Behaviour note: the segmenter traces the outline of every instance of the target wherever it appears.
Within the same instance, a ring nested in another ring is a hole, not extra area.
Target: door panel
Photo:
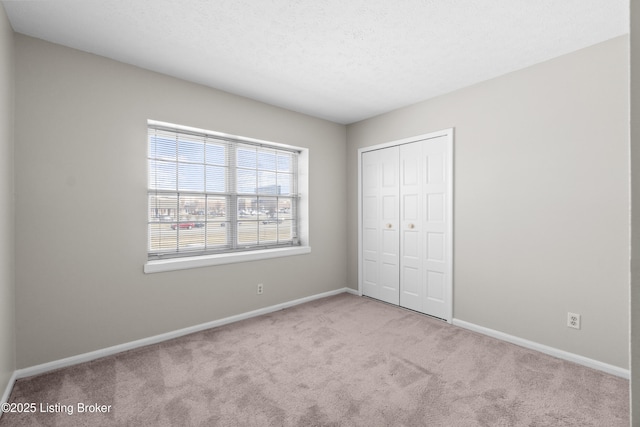
[[[445,246],[445,237],[444,233],[434,232],[426,232],[426,258],[427,262],[444,262]]]
[[[442,303],[444,300],[444,274],[437,272],[431,271],[427,271],[427,299],[435,303]]]
[[[365,260],[363,264],[364,272],[364,281],[368,283],[374,283],[374,284],[378,282],[378,267],[376,262],[372,260]]]
[[[364,273],[362,291],[364,295],[395,304],[399,304],[399,276],[398,217],[399,213],[398,200],[398,147],[392,147],[388,149],[362,153],[362,166],[363,230],[363,268],[370,270]]]
[[[381,185],[379,189],[382,202],[380,207],[381,215],[378,224],[378,232],[383,243],[379,253],[382,264],[383,272],[379,299],[394,304],[399,304],[399,249],[398,245],[399,237],[398,221],[399,215],[399,166],[398,161],[399,147],[391,147],[377,151],[378,160],[381,165],[381,175],[380,179]]]
[[[445,213],[444,208],[445,207],[444,194],[430,194],[426,193],[426,201],[427,207],[426,212],[427,214],[425,220],[428,222],[440,222],[444,221],[445,217]]]
[[[432,153],[427,156],[427,163],[426,168],[427,172],[426,179],[427,177],[426,184],[445,184],[445,174],[446,168],[444,162],[444,155],[436,153]]]
[[[422,187],[422,192],[425,203],[424,230],[424,250],[423,274],[425,297],[423,304],[423,312],[440,318],[451,319],[451,289],[452,285],[451,270],[452,261],[450,258],[452,253],[448,247],[450,224],[452,220],[452,214],[448,198],[450,176],[447,141],[446,136],[427,140],[423,146],[423,163],[427,171]]]
[[[421,273],[418,269],[411,267],[403,266],[403,293],[413,296],[418,296],[421,294],[420,289],[420,279]]]
[[[425,295],[422,283],[422,272],[423,250],[421,242],[422,195],[420,191],[422,180],[423,168],[421,168],[421,143],[417,142],[400,146],[400,158],[402,182],[400,184],[400,191],[402,203],[400,215],[402,219],[401,223],[402,235],[400,260],[401,264],[400,291],[400,305],[421,312]]]
[[[388,221],[387,225],[390,222],[392,224],[397,220],[398,208],[397,203],[398,199],[397,195],[389,195],[389,194],[382,197],[382,221]]]
[[[368,152],[362,154],[362,197],[362,234],[363,238],[362,247],[362,290],[363,294],[375,298],[379,298],[379,274],[380,264],[378,251],[379,243],[378,233],[379,199],[379,170],[380,166],[377,161],[377,156],[376,152]]]

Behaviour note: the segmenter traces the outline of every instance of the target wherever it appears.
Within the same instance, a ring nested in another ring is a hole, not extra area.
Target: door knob
[[[409,230],[410,229],[414,229],[415,227],[416,226],[412,223],[408,225]]]
[[[392,229],[392,225],[393,224],[390,223],[386,224],[386,228],[390,229],[391,227]]]

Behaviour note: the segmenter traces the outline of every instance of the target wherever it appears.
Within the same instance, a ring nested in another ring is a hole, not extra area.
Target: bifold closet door
[[[362,287],[363,294],[383,301],[398,305],[400,300],[399,235],[399,146],[362,153],[362,266],[363,270]]]
[[[452,138],[449,133],[420,139],[413,139],[399,144],[361,152],[361,274],[362,294],[449,321],[452,315],[452,205],[453,180]]]
[[[449,222],[451,221],[449,184],[447,138],[443,136],[400,146],[400,301],[399,305],[417,311],[448,320],[450,319],[451,279],[450,269],[451,263],[448,245]]]
[[[422,181],[422,145],[420,141],[400,146],[400,214],[401,218],[400,225],[400,281],[400,305],[410,309],[422,312],[425,292],[423,284],[423,232],[422,219],[423,215]]]

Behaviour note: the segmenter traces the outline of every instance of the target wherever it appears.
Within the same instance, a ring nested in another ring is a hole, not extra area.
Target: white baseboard
[[[352,293],[354,290],[347,287],[290,301],[217,320],[170,332],[122,344],[86,353],[18,370],[14,373],[13,380],[40,374],[86,362],[145,346],[163,342],[175,338],[243,320],[277,311],[308,302],[346,292]],[[8,397],[14,382],[11,382],[6,393],[8,399]]]
[[[345,287],[344,290],[344,292],[346,292],[350,294],[358,296],[362,296],[362,295],[358,290],[347,287]]]
[[[630,370],[622,368],[592,359],[538,343],[514,336],[498,331],[484,327],[458,319],[453,319],[453,325],[457,326],[508,342],[552,356],[611,374],[626,379],[630,379]]]
[[[18,379],[40,374],[86,362],[145,346],[155,344],[179,337],[277,311],[330,296],[346,293],[361,296],[360,292],[348,287],[310,296],[213,321],[174,331],[118,345],[62,359],[26,368],[16,370],[11,377],[2,396],[0,404],[8,402],[15,381]],[[527,340],[457,319],[453,319],[453,325],[467,329],[524,347],[624,378],[630,379],[630,371],[622,368]]]
[[[0,405],[7,403],[14,385],[17,378],[17,375],[15,371],[14,371],[8,382],[4,392],[0,400]],[[0,411],[0,418],[2,417],[3,411]]]

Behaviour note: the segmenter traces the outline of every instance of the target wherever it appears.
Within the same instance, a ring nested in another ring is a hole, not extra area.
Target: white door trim
[[[449,323],[452,323],[453,317],[453,283],[454,279],[453,272],[454,261],[453,238],[453,221],[454,217],[453,194],[453,169],[454,165],[453,156],[454,128],[449,128],[443,130],[415,136],[405,138],[358,149],[358,294],[363,295],[363,286],[362,282],[363,274],[362,252],[363,248],[362,221],[362,154],[366,152],[415,142],[427,139],[437,138],[443,136],[447,137],[447,154],[449,161],[449,166],[447,169],[448,192],[451,196],[447,202],[447,209],[450,214],[450,219],[447,225],[447,255],[450,260],[448,274],[450,278],[449,285],[445,290],[449,303],[448,316],[445,320]]]

